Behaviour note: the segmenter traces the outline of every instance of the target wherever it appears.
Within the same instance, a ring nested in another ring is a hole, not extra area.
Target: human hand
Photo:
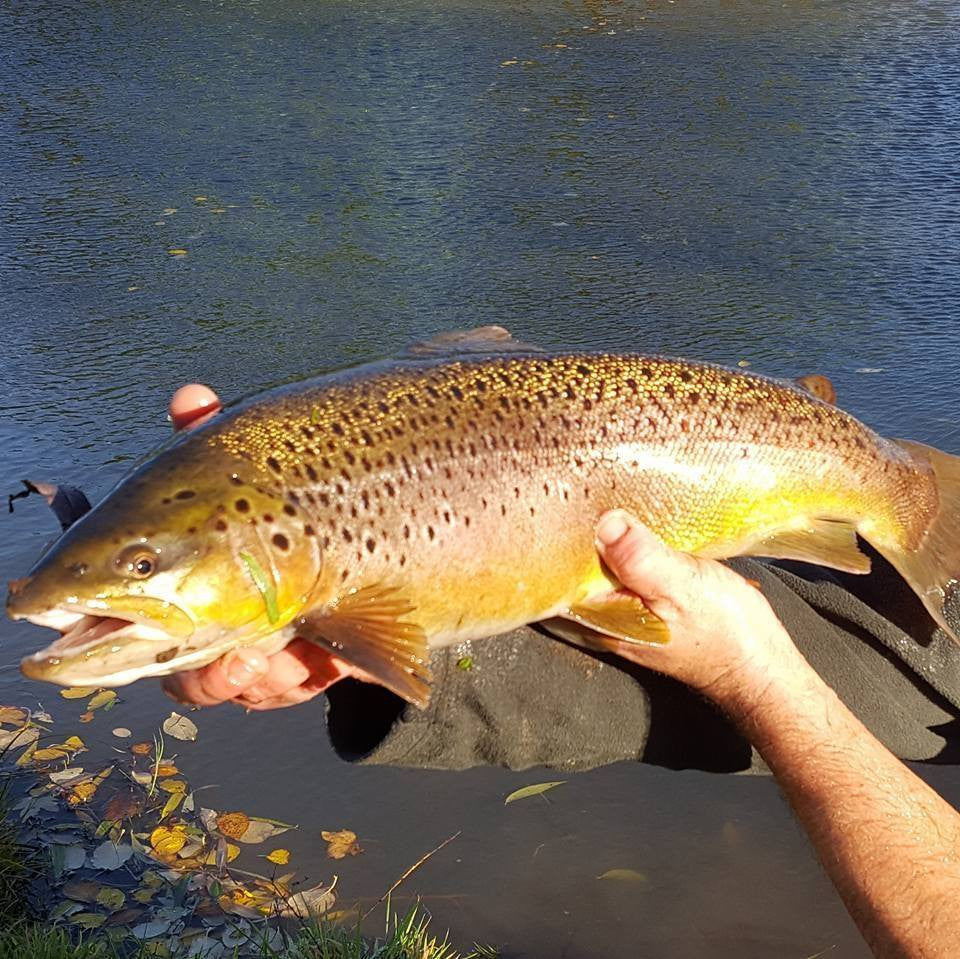
[[[236,649],[203,668],[179,672],[165,678],[163,682],[164,691],[178,702],[208,706],[231,700],[250,709],[265,710],[294,705],[314,697],[344,676],[366,678],[349,664],[302,639],[294,639],[282,650],[268,657],[254,649]],[[193,383],[178,389],[170,401],[169,414],[175,430],[193,428],[210,419],[222,408],[215,392],[205,385]]]
[[[713,560],[702,559],[670,549],[657,536],[626,511],[616,510],[603,514],[597,526],[597,546],[603,560],[624,586],[636,593],[669,629],[670,641],[662,646],[621,643],[616,652],[631,661],[671,676],[726,707],[748,709],[763,697],[774,679],[802,662],[802,657],[762,593],[733,570]]]

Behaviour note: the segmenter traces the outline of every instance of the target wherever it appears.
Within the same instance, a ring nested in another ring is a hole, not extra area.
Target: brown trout
[[[822,399],[830,383],[814,377],[807,388],[715,366],[640,355],[545,353],[518,343],[498,327],[439,337],[392,361],[328,374],[243,400],[194,431],[173,439],[63,535],[25,578],[10,584],[8,614],[62,631],[61,638],[21,663],[26,675],[69,685],[116,685],[206,664],[238,645],[258,644],[268,654],[301,635],[350,660],[398,694],[422,706],[429,698],[428,648],[494,635],[528,623],[553,620],[594,648],[613,641],[665,642],[666,628],[598,560],[592,531],[602,511],[626,507],[675,548],[713,559],[745,555],[804,560],[863,574],[870,562],[857,546],[858,533],[892,563],[915,590],[937,623],[958,639],[944,618],[944,604],[960,576],[960,459],[919,444],[885,439]]]

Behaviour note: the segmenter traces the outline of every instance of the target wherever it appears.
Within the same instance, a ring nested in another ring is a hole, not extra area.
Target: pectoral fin
[[[850,523],[822,519],[810,521],[805,527],[780,530],[744,549],[741,555],[751,555],[782,559],[788,559],[828,566],[840,570],[853,573],[868,573],[871,567],[870,559],[858,548],[856,530]]]
[[[346,596],[329,607],[306,614],[295,621],[296,635],[319,645],[357,666],[397,695],[421,708],[427,708],[430,696],[429,654],[426,635],[420,626],[406,619],[415,608],[394,588],[373,586],[362,589]]]
[[[644,605],[641,599],[633,594],[619,591],[611,591],[587,599],[571,607],[560,617],[586,627],[594,633],[613,639],[621,643],[661,645],[669,641],[669,633],[664,623]]]

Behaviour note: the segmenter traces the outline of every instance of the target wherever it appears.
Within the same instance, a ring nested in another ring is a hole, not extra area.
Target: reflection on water
[[[742,0],[540,4],[477,2],[66,4],[35,0],[8,4],[0,16],[0,126],[4,173],[0,251],[4,305],[2,483],[12,490],[21,476],[68,479],[100,494],[167,431],[161,412],[170,389],[187,379],[204,378],[230,397],[280,378],[385,353],[432,331],[497,322],[544,344],[606,345],[737,362],[772,373],[824,372],[835,379],[844,405],[883,430],[960,450],[953,406],[958,349],[952,316],[960,295],[960,236],[953,155],[960,128],[960,38],[950,3],[771,6]],[[485,770],[456,774],[344,768],[326,750],[319,705],[249,718],[225,707],[200,717],[201,741],[181,757],[193,781],[220,784],[210,802],[245,805],[304,826],[292,847],[302,869],[327,875],[319,829],[348,825],[366,838],[366,854],[340,868],[346,894],[376,896],[418,856],[460,827],[464,837],[418,873],[415,886],[455,935],[505,942],[511,956],[806,956],[836,944],[844,956],[866,955],[770,784],[622,766],[576,777],[549,799],[502,808],[503,794],[535,777]],[[25,507],[3,521],[0,575],[20,576],[55,527]],[[153,728],[167,708],[154,685],[127,689],[117,722]],[[1,698],[51,701],[52,691],[0,671]],[[3,664],[37,644],[39,631],[2,624]],[[627,887],[595,878],[614,866],[639,870],[649,881]]]

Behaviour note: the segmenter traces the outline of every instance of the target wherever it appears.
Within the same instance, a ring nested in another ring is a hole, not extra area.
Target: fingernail
[[[599,545],[606,547],[612,546],[628,532],[629,525],[622,511],[615,510],[605,514],[600,520],[596,529],[596,535]]]
[[[255,679],[259,678],[266,670],[266,665],[262,657],[257,653],[245,650],[236,650],[226,655],[223,665],[224,671],[230,684],[239,687],[246,687]]]

